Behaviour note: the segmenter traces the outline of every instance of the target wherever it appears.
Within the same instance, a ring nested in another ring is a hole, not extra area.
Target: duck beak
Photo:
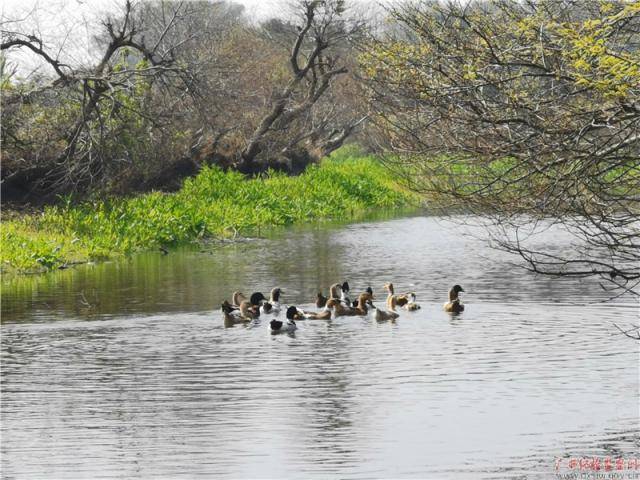
[[[466,291],[462,288],[460,288],[460,291],[462,292]]]

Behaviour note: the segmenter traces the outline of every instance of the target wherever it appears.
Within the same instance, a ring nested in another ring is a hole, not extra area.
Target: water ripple
[[[94,268],[93,274],[74,272],[71,287],[62,276],[54,289],[31,295],[35,306],[26,310],[17,307],[20,295],[9,290],[3,295],[2,358],[1,456],[3,478],[488,478],[553,478],[556,457],[631,456],[640,448],[638,421],[639,345],[612,332],[611,324],[637,321],[637,306],[626,299],[607,305],[593,305],[603,297],[599,286],[576,280],[564,282],[561,296],[557,285],[512,269],[500,255],[484,249],[477,259],[478,242],[453,235],[431,219],[413,218],[330,230],[292,231],[290,236],[239,249],[227,249],[205,258],[188,251],[156,264],[163,285],[158,292],[139,291],[120,270],[117,283],[100,284],[110,266]],[[213,308],[236,284],[249,291],[277,283],[285,287],[287,300],[308,307],[318,287],[346,277],[356,289],[371,284],[382,299],[382,284],[390,279],[417,292],[423,308],[392,323],[360,318],[300,322],[294,335],[269,335],[267,321],[225,329]],[[443,292],[452,280],[465,286],[468,310],[454,317],[441,311]],[[96,307],[84,313],[76,309],[76,293],[94,288]],[[236,264],[253,262],[263,260],[249,275]],[[466,261],[464,273],[451,266],[452,258]],[[38,308],[40,295],[57,308]],[[235,274],[214,267],[226,264],[235,266]],[[315,270],[299,271],[298,264],[317,265]],[[416,229],[430,233],[413,236]]]

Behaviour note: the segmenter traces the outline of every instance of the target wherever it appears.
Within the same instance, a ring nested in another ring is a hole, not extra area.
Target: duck
[[[450,300],[443,305],[443,309],[447,312],[452,312],[456,313],[464,311],[464,305],[460,301],[458,294],[465,291],[460,285],[454,285],[449,291],[448,295]]]
[[[405,304],[403,308],[409,311],[415,311],[421,308],[421,306],[420,305],[416,303],[416,295],[413,291],[408,294],[409,299],[409,303]]]
[[[290,306],[287,310],[286,315],[287,321],[280,321],[275,319],[271,320],[270,325],[270,329],[271,333],[276,334],[274,333],[292,332],[296,330],[297,326],[294,320],[302,318],[300,311],[294,306]]]
[[[341,285],[337,283],[334,284],[329,287],[329,300],[331,299],[335,299],[340,300],[342,294],[338,292],[341,290]]]
[[[370,300],[368,303],[369,307],[373,310],[373,316],[376,321],[381,321],[394,320],[399,317],[398,313],[394,311],[387,311],[381,310],[374,305]]]
[[[350,289],[349,285],[347,281],[344,281],[340,287],[340,301],[345,305],[351,307],[352,304],[349,297],[348,298],[348,293]]]
[[[280,287],[276,287],[271,290],[270,294],[270,298],[268,302],[272,306],[271,313],[278,315],[281,309],[280,300],[280,296],[284,293]]]
[[[373,291],[371,287],[369,286],[365,291],[365,293],[370,294],[372,301],[374,297],[373,295]],[[352,304],[352,305],[354,308],[358,306],[359,301],[359,297],[358,299],[354,300]]]
[[[254,292],[251,296],[249,300],[243,300],[239,305],[239,310],[244,316],[248,316],[252,318],[258,318],[261,312],[261,308],[266,301],[267,300],[261,292]]]
[[[248,318],[254,319],[259,317],[260,313],[260,307],[254,309],[249,301],[245,300],[240,304],[238,308],[241,315]]]
[[[301,311],[305,319],[331,319],[332,312],[334,308],[325,304],[324,308],[318,312],[305,311]]]
[[[238,323],[244,323],[249,322],[253,318],[243,315],[242,312],[234,308],[229,302],[225,300],[221,305],[221,310],[223,314],[223,322],[226,327],[231,326]]]
[[[372,301],[373,296],[367,292],[360,294],[358,298],[357,304],[355,307],[355,315],[366,316],[368,312],[367,303]]]
[[[269,302],[265,302],[260,305],[259,310],[260,315],[266,314],[264,315],[272,314],[276,315],[276,317],[279,312],[279,307],[278,305],[278,310],[276,312],[274,305],[273,305]]]
[[[326,305],[328,298],[324,296],[323,295],[321,291],[317,293],[315,304],[317,308],[324,308]]]
[[[408,294],[395,294],[393,284],[389,282],[384,284],[384,287],[388,292],[386,303],[389,310],[394,311],[396,306],[400,306],[401,307],[409,303],[409,299]]]
[[[243,293],[238,291],[234,291],[232,295],[232,306],[238,308],[241,303],[246,300],[247,300]]]
[[[335,317],[344,316],[352,316],[357,314],[354,307],[344,305],[339,299],[335,298],[330,298],[327,302],[326,307],[333,308]]]
[[[295,306],[289,306],[287,309],[286,314],[286,318],[292,320],[301,320],[305,319],[303,311],[298,308]]]

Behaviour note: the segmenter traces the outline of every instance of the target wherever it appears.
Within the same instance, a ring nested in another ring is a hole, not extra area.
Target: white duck
[[[344,305],[348,307],[352,307],[352,303],[348,295],[350,289],[349,285],[347,281],[346,281],[339,287],[340,293],[340,300]]]
[[[399,313],[392,311],[387,311],[378,309],[371,301],[367,303],[373,312],[373,316],[376,321],[394,320],[399,317]]]
[[[270,298],[268,302],[271,306],[271,311],[269,312],[277,316],[280,312],[281,308],[280,300],[280,296],[284,293],[281,288],[277,287],[272,289],[270,294]]]
[[[292,332],[296,330],[297,326],[294,319],[301,319],[302,316],[299,310],[294,306],[290,306],[287,310],[286,314],[287,320],[285,321],[280,321],[275,319],[271,320],[270,325],[270,330],[272,334],[287,332]]]

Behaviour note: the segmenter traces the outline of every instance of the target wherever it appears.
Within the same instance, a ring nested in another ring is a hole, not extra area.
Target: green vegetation
[[[154,192],[131,198],[113,198],[74,205],[69,201],[59,206],[47,207],[42,213],[4,222],[0,239],[3,270],[44,271],[70,262],[103,259],[119,255],[127,255],[141,250],[178,245],[204,238],[230,238],[240,235],[249,235],[271,227],[301,223],[317,219],[352,218],[372,208],[390,209],[418,204],[417,197],[401,188],[391,180],[387,172],[375,158],[361,155],[355,148],[344,148],[337,151],[320,165],[311,165],[301,176],[291,177],[271,170],[261,179],[248,180],[240,173],[209,167],[203,169],[198,176],[185,180],[182,190],[171,194]]]

